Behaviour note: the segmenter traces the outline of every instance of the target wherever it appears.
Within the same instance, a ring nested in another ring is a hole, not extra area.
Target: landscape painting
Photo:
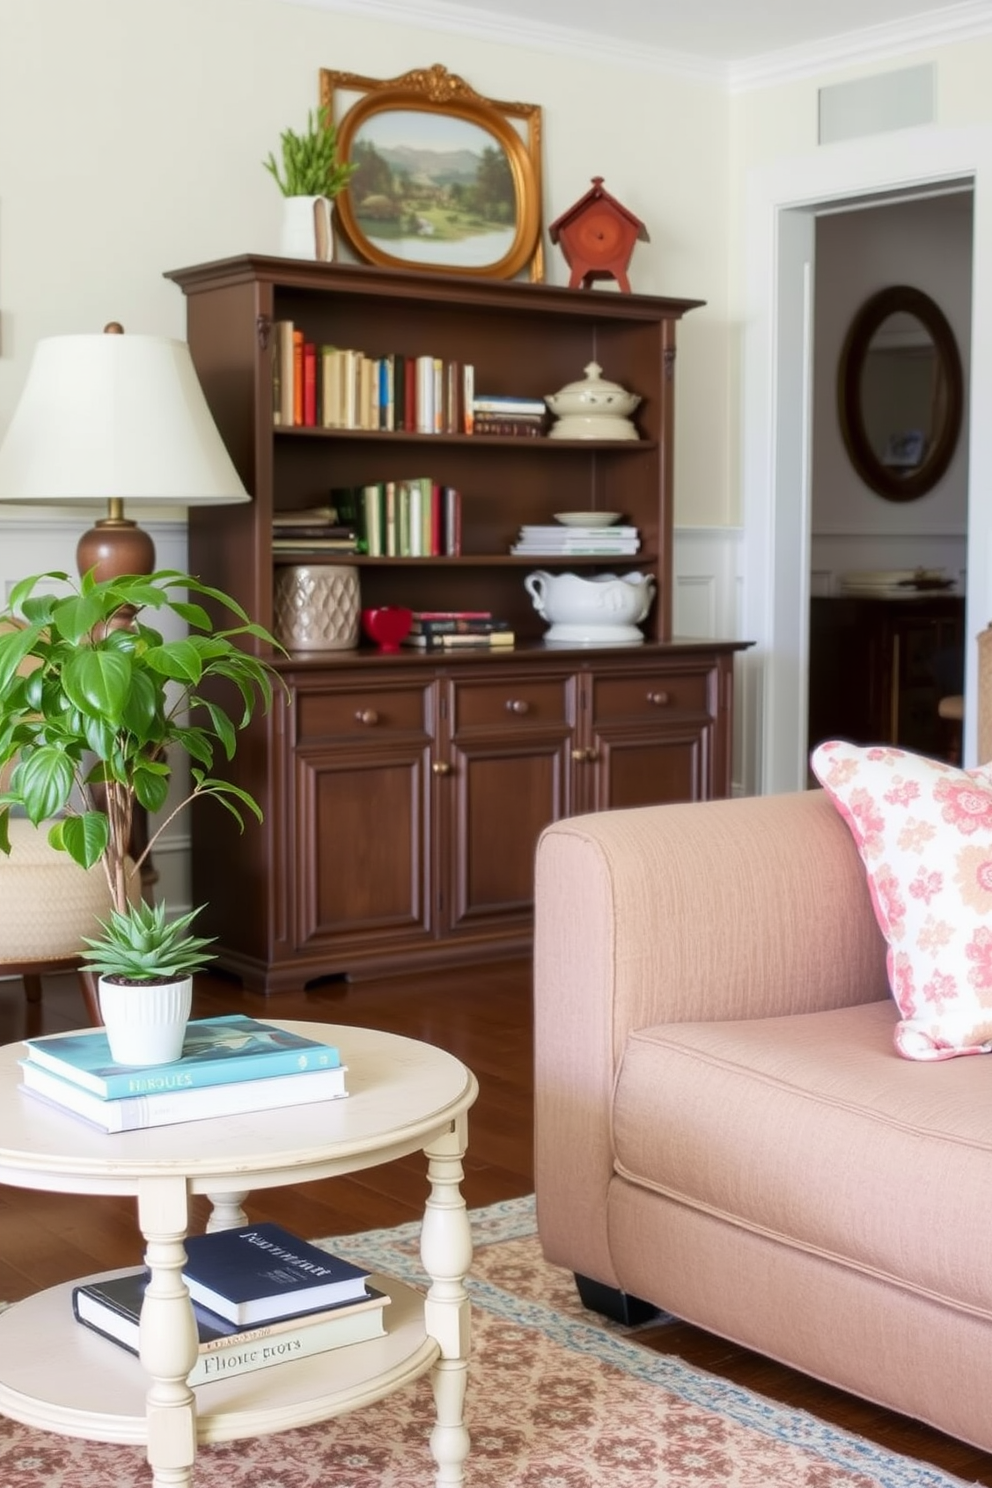
[[[349,184],[350,206],[357,229],[374,249],[410,264],[482,270],[503,260],[517,240],[519,207],[512,163],[500,138],[480,124],[451,112],[438,112],[400,107],[372,111],[359,123],[350,142],[349,159],[358,168]]]

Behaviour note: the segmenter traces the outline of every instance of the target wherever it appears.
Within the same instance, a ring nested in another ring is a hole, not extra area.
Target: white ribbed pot
[[[192,1007],[192,977],[161,984],[122,984],[101,976],[98,983],[99,1003],[112,1058],[117,1064],[147,1066],[171,1063],[181,1058],[185,1034]]]
[[[334,257],[334,245],[331,200],[322,196],[292,196],[284,198],[280,245],[280,256],[330,262]]]

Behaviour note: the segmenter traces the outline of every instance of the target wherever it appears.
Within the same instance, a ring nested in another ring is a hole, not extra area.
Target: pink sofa
[[[612,812],[561,821],[542,834],[536,864],[536,1187],[540,1236],[548,1258],[580,1275],[585,1299],[608,1310],[636,1298],[990,1451],[989,1376],[992,1345],[992,1055],[922,1065],[897,1056],[891,1035],[898,1013],[888,994],[884,944],[873,917],[863,869],[848,830],[822,791],[801,794]]]

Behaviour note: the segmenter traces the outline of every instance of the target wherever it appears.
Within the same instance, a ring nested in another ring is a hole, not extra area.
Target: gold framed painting
[[[382,266],[509,280],[526,270],[533,281],[543,279],[541,228],[541,111],[538,105],[495,101],[479,95],[461,78],[438,64],[383,81],[323,68],[320,74],[321,101],[338,130],[338,158],[357,167],[347,187],[336,199],[337,219],[346,241],[361,260]],[[357,100],[344,107],[345,96],[358,94]]]

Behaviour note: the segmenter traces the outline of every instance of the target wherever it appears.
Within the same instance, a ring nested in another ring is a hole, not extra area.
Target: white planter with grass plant
[[[10,853],[8,819],[12,807],[20,808],[35,825],[50,821],[49,841],[85,868],[100,862],[107,876],[113,906],[106,922],[99,922],[82,955],[99,977],[101,1007],[114,1059],[127,1064],[161,1064],[180,1057],[194,974],[213,958],[209,939],[188,933],[199,908],[170,919],[166,906],[130,902],[129,885],[166,826],[193,800],[212,796],[244,827],[243,809],[262,820],[257,802],[233,782],[209,774],[218,747],[229,761],[257,705],[268,711],[273,699],[273,668],[238,644],[256,638],[275,644],[266,629],[251,622],[235,600],[181,572],[167,571],[98,582],[90,575],[75,583],[64,573],[39,574],[16,584],[1,618],[13,627],[0,634],[0,768],[12,766],[8,788],[0,796],[0,851]],[[135,803],[152,814],[164,808],[172,769],[169,751],[184,751],[191,760],[191,789],[163,821],[136,862],[128,857]],[[163,986],[189,984],[164,998],[181,1022],[168,1046],[156,1048],[139,1039],[139,1024],[160,1032],[166,1017],[155,1006]],[[168,641],[143,618],[156,610],[169,610],[189,627],[185,638]],[[194,595],[228,610],[238,623],[219,630]],[[233,720],[218,699],[218,685],[229,686],[240,707]]]
[[[348,183],[356,167],[336,161],[337,131],[330,121],[328,108],[324,105],[316,113],[308,112],[306,134],[299,135],[288,129],[281,134],[282,171],[272,152],[262,164],[272,175],[284,196],[280,254],[285,257],[330,261],[334,258],[334,240],[331,207],[333,199]]]

